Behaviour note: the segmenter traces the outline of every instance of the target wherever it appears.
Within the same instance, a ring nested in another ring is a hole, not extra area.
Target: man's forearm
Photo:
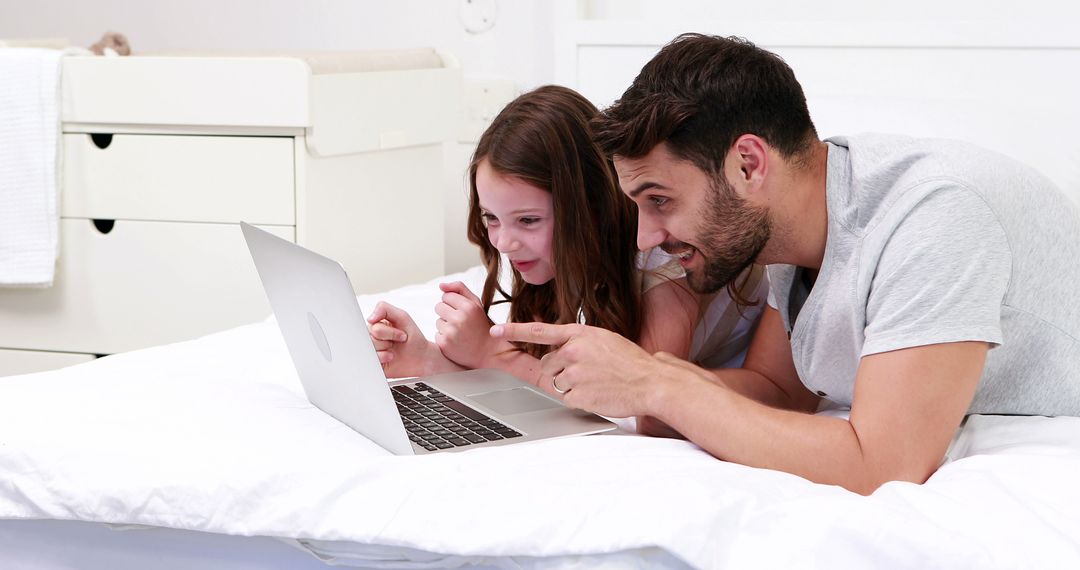
[[[806,411],[814,411],[812,404],[805,402],[798,402],[764,375],[755,371],[743,368],[735,368],[731,369],[712,369],[708,370],[717,383],[730,389],[747,398],[771,407],[791,410]]]
[[[869,493],[882,483],[866,465],[857,434],[849,422],[842,419],[815,416],[802,412],[778,409],[728,387],[728,381],[733,380],[752,394],[760,393],[753,372],[743,371],[717,376],[717,382],[683,371],[672,371],[675,378],[665,381],[650,404],[650,413],[713,455],[721,459],[751,466],[789,472],[819,483],[839,485],[856,492]]]

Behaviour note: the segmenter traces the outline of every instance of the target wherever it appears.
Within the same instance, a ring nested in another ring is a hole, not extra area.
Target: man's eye
[[[660,207],[664,205],[668,202],[668,198],[657,196],[650,196],[649,199],[655,207]]]

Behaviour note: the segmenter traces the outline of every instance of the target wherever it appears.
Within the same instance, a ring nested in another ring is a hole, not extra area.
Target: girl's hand
[[[500,343],[489,335],[489,329],[493,324],[484,310],[480,299],[461,282],[439,284],[444,293],[441,302],[436,305],[435,310],[440,318],[436,323],[437,331],[435,343],[445,357],[466,368],[482,368],[487,357],[495,353]]]
[[[380,362],[390,378],[420,376],[428,374],[433,352],[438,353],[437,348],[427,340],[408,313],[394,306],[380,301],[368,317],[369,332]]]

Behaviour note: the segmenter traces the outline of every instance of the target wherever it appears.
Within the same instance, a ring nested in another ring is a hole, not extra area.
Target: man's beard
[[[727,286],[754,262],[769,240],[771,233],[771,222],[766,208],[753,206],[737,196],[733,187],[721,178],[715,181],[706,198],[702,222],[697,231],[698,252],[701,256],[704,267],[701,271],[686,268],[687,282],[691,289],[698,293],[714,293]],[[665,244],[664,250],[680,248]]]

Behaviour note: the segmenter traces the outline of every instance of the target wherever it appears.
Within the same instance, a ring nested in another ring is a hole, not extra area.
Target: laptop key
[[[517,437],[521,434],[492,418],[422,383],[417,383],[411,386],[393,386],[395,399],[411,439],[416,435],[416,442],[420,445],[443,449]]]
[[[463,415],[474,420],[491,419],[486,415],[467,406],[457,401],[446,402],[445,406],[446,406]]]

